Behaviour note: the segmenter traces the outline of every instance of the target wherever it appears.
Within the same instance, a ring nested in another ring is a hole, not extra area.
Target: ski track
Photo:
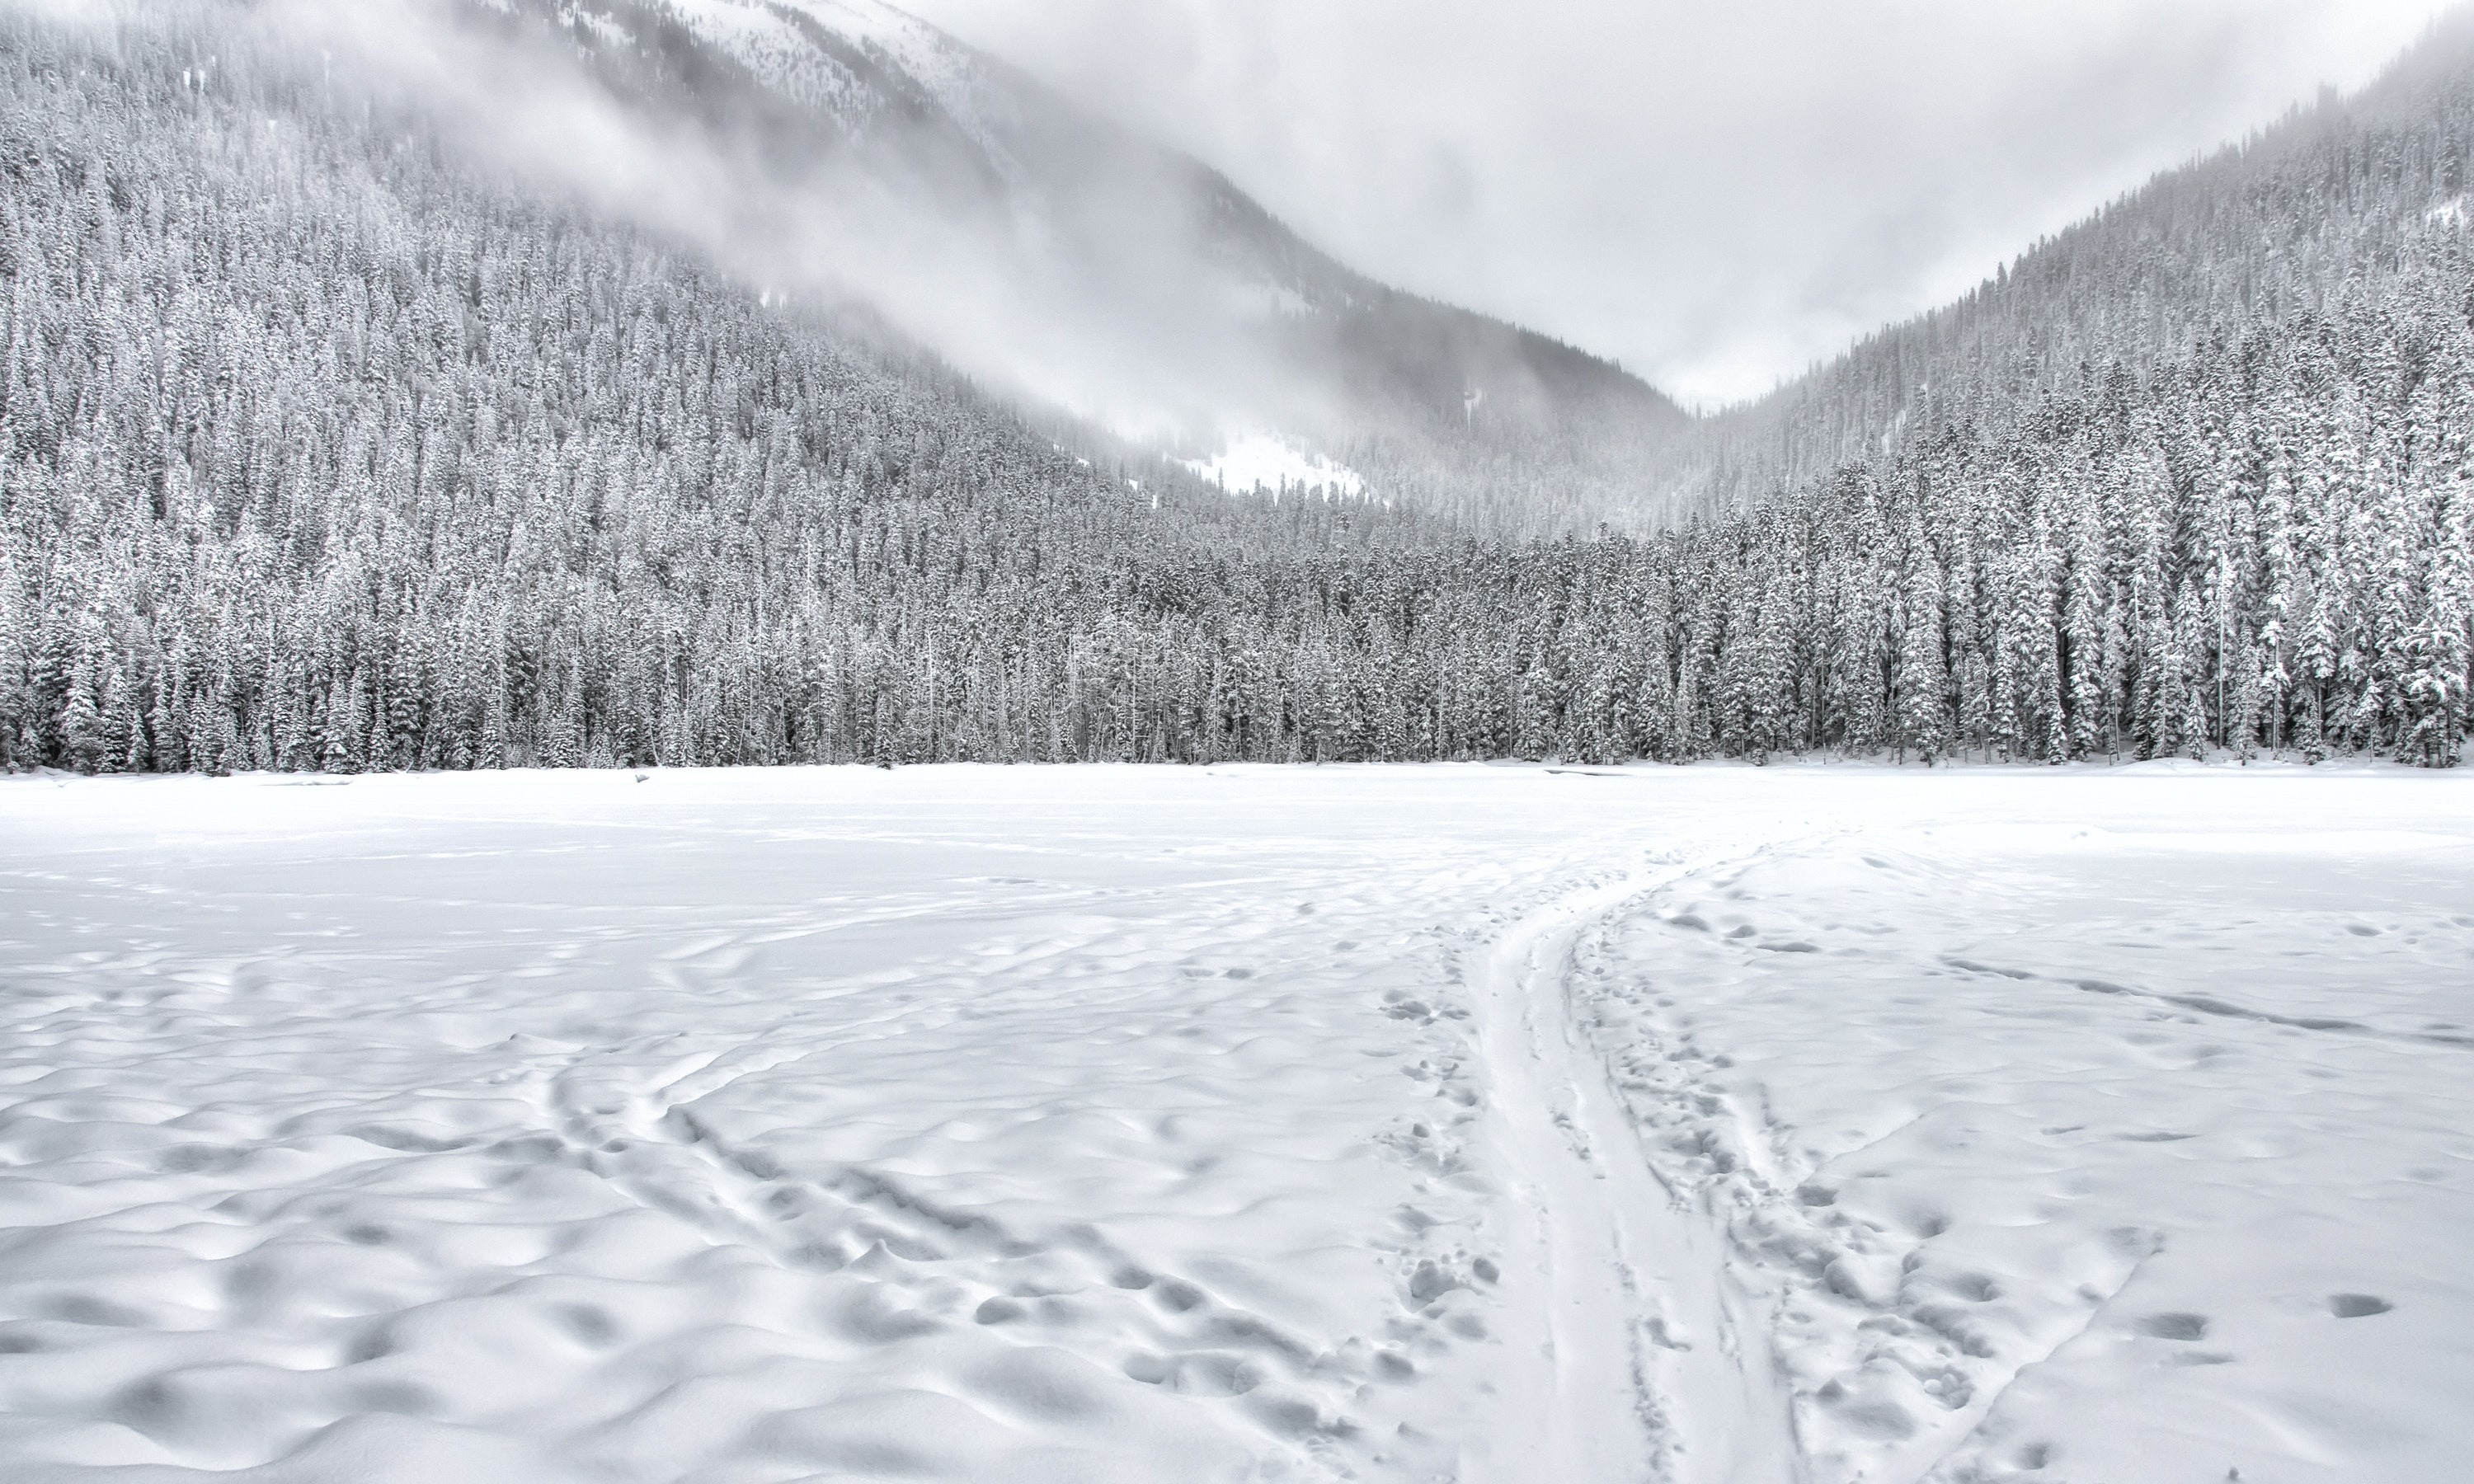
[[[1514,1175],[1507,1241],[1526,1257],[1515,1269],[1543,1279],[1537,1291],[1512,1294],[1512,1351],[1533,1351],[1546,1363],[1522,1375],[1506,1417],[1531,1424],[1476,1476],[1503,1480],[1787,1481],[1796,1478],[1787,1409],[1776,1382],[1764,1327],[1729,1273],[1718,1240],[1700,1214],[1658,1179],[1594,1050],[1574,1034],[1569,1019],[1576,940],[1598,921],[1684,877],[1719,869],[1734,857],[1722,857],[1583,891],[1517,922],[1500,938],[1489,961],[1481,1042],[1499,1102],[1499,1163]]]
[[[1970,779],[1685,772],[1472,769],[775,773],[624,778],[387,779],[272,796],[256,781],[0,786],[0,1476],[32,1484],[851,1479],[1931,1484],[2222,1476],[2414,1484],[2468,1363],[2474,1295],[2428,1257],[2466,1209],[2474,1104],[2461,1086],[2474,916],[2456,906],[2474,837],[2462,787],[2320,776],[2198,799],[2180,777]]]

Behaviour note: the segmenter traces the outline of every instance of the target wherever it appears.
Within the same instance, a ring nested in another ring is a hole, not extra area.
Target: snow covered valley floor
[[[2474,1354],[2474,778],[2380,768],[2117,769],[949,769],[0,781],[0,1479],[40,1481],[2435,1481],[2464,1476]]]

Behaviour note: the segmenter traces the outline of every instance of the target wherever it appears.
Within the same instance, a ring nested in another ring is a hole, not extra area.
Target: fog
[[[985,385],[1081,417],[1128,438],[1171,443],[1210,442],[1226,408],[1242,405],[1270,419],[1311,422],[1317,388],[1296,386],[1213,296],[1192,206],[1158,177],[1166,159],[1108,132],[1051,141],[1060,158],[1000,161],[1025,180],[991,180],[988,159],[943,118],[871,117],[855,136],[837,139],[792,87],[712,93],[588,66],[555,25],[474,26],[474,11],[435,0],[279,0],[250,12],[268,53],[314,60],[343,107],[363,101],[424,119],[449,144],[528,193],[645,230],[773,301],[883,323]],[[633,41],[613,54],[642,59]]]
[[[1755,395],[1876,327],[1952,299],[2025,248],[2164,168],[2266,123],[2322,85],[2360,86],[2445,7],[2439,0],[1535,0],[1516,6],[1463,0],[912,0],[917,12],[1144,130],[1207,158],[1316,241],[1378,277],[1529,323],[1623,363],[1686,401],[1707,405]]]

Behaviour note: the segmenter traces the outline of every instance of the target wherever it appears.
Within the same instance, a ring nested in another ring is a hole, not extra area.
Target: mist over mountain
[[[1384,493],[1495,530],[1534,530],[1645,512],[1645,456],[1686,423],[1672,403],[1608,363],[1517,327],[1387,288],[1308,245],[1213,170],[1089,114],[1023,74],[876,0],[465,1],[277,12],[273,30],[354,58],[373,87],[429,116],[447,137],[517,178],[583,197],[598,211],[683,243],[745,284],[792,303],[862,306],[962,371],[1028,404],[1060,411],[1137,445],[1205,457],[1233,440],[1267,437],[1373,480]]]

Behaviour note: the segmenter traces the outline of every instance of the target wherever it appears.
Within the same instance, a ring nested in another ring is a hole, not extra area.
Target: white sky
[[[912,10],[1135,127],[1208,159],[1318,243],[1382,279],[1529,323],[1624,364],[1699,406],[1754,395],[1871,329],[1953,298],[2027,246],[2163,168],[2267,122],[2323,84],[2360,86],[2447,6],[2438,0],[907,0]]]

